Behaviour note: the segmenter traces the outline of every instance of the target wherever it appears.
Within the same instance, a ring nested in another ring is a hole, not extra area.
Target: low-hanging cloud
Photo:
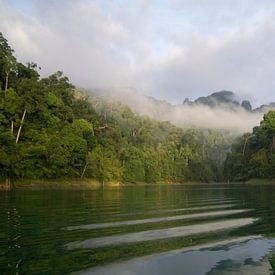
[[[255,1],[238,0],[226,1],[211,0],[207,1],[175,0],[167,1],[101,1],[79,0],[42,1],[32,0],[26,1],[0,0],[0,29],[7,38],[14,49],[19,60],[24,62],[31,61],[37,62],[42,68],[41,75],[46,75],[61,69],[75,84],[90,89],[119,90],[125,87],[134,87],[145,95],[150,95],[176,103],[181,103],[185,97],[194,98],[224,89],[233,91],[255,102],[254,104],[273,102],[275,82],[275,57],[274,53],[275,43],[275,3],[271,0]],[[205,113],[202,118],[198,117],[203,125],[204,117],[215,117],[211,109],[197,110]],[[192,109],[186,107],[186,113],[182,119],[194,116]],[[240,113],[240,118],[235,122],[241,125],[246,114]],[[218,114],[225,119],[230,112]]]
[[[169,121],[175,125],[182,128],[218,129],[230,131],[232,134],[239,135],[245,132],[251,132],[253,128],[259,124],[263,117],[263,112],[250,112],[241,107],[228,104],[220,104],[215,107],[211,107],[201,104],[191,104],[193,105],[183,104],[173,105],[164,101],[160,101],[153,98],[144,96],[136,91],[126,90],[122,91],[120,90],[113,93],[113,98],[123,102],[132,108],[136,112],[142,115],[147,115],[152,118],[162,121]],[[111,94],[106,93],[111,97]]]

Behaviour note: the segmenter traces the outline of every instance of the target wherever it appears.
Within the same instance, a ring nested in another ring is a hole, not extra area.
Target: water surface
[[[0,274],[112,274],[259,274],[272,274],[272,256],[275,250],[275,188],[271,186],[217,185],[185,186],[150,186],[132,186],[120,188],[107,188],[90,191],[60,190],[35,190],[0,192]]]

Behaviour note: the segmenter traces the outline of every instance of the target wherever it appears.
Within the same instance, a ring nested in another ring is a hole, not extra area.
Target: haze
[[[149,95],[175,103],[181,103],[186,96],[192,99],[221,90],[232,90],[241,97],[251,100],[254,106],[274,101],[275,73],[275,3],[271,0],[234,0],[220,1],[216,0],[180,1],[176,0],[168,1],[133,1],[115,0],[111,1],[67,0],[53,1],[27,0],[0,0],[0,29],[15,51],[19,60],[23,62],[32,61],[38,63],[42,67],[41,76],[60,70],[70,77],[72,83],[90,90],[99,89],[114,91],[131,87],[137,90],[140,95]],[[248,125],[259,121],[259,117]],[[241,120],[239,124],[246,123]]]

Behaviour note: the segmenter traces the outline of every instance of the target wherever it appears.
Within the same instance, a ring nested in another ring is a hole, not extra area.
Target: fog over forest
[[[99,94],[104,94],[107,96],[120,101],[126,104],[139,114],[143,115],[147,115],[152,118],[163,121],[169,121],[177,126],[185,129],[188,128],[193,128],[230,130],[234,134],[238,135],[246,132],[251,132],[254,126],[259,124],[264,114],[269,108],[249,111],[243,108],[243,107],[232,100],[232,102],[219,102],[214,106],[212,107],[206,104],[194,103],[172,104],[166,101],[156,99],[152,97],[144,96],[134,89],[119,90],[104,92],[100,91]],[[237,96],[235,94],[233,98],[237,100]]]

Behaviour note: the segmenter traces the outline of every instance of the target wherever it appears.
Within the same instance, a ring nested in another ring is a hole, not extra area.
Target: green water
[[[275,186],[267,186],[215,185],[189,186],[132,186],[120,188],[107,188],[91,191],[60,190],[40,191],[30,190],[24,191],[0,192],[0,274],[66,274],[70,273],[83,274],[272,274],[272,256],[275,251]]]

